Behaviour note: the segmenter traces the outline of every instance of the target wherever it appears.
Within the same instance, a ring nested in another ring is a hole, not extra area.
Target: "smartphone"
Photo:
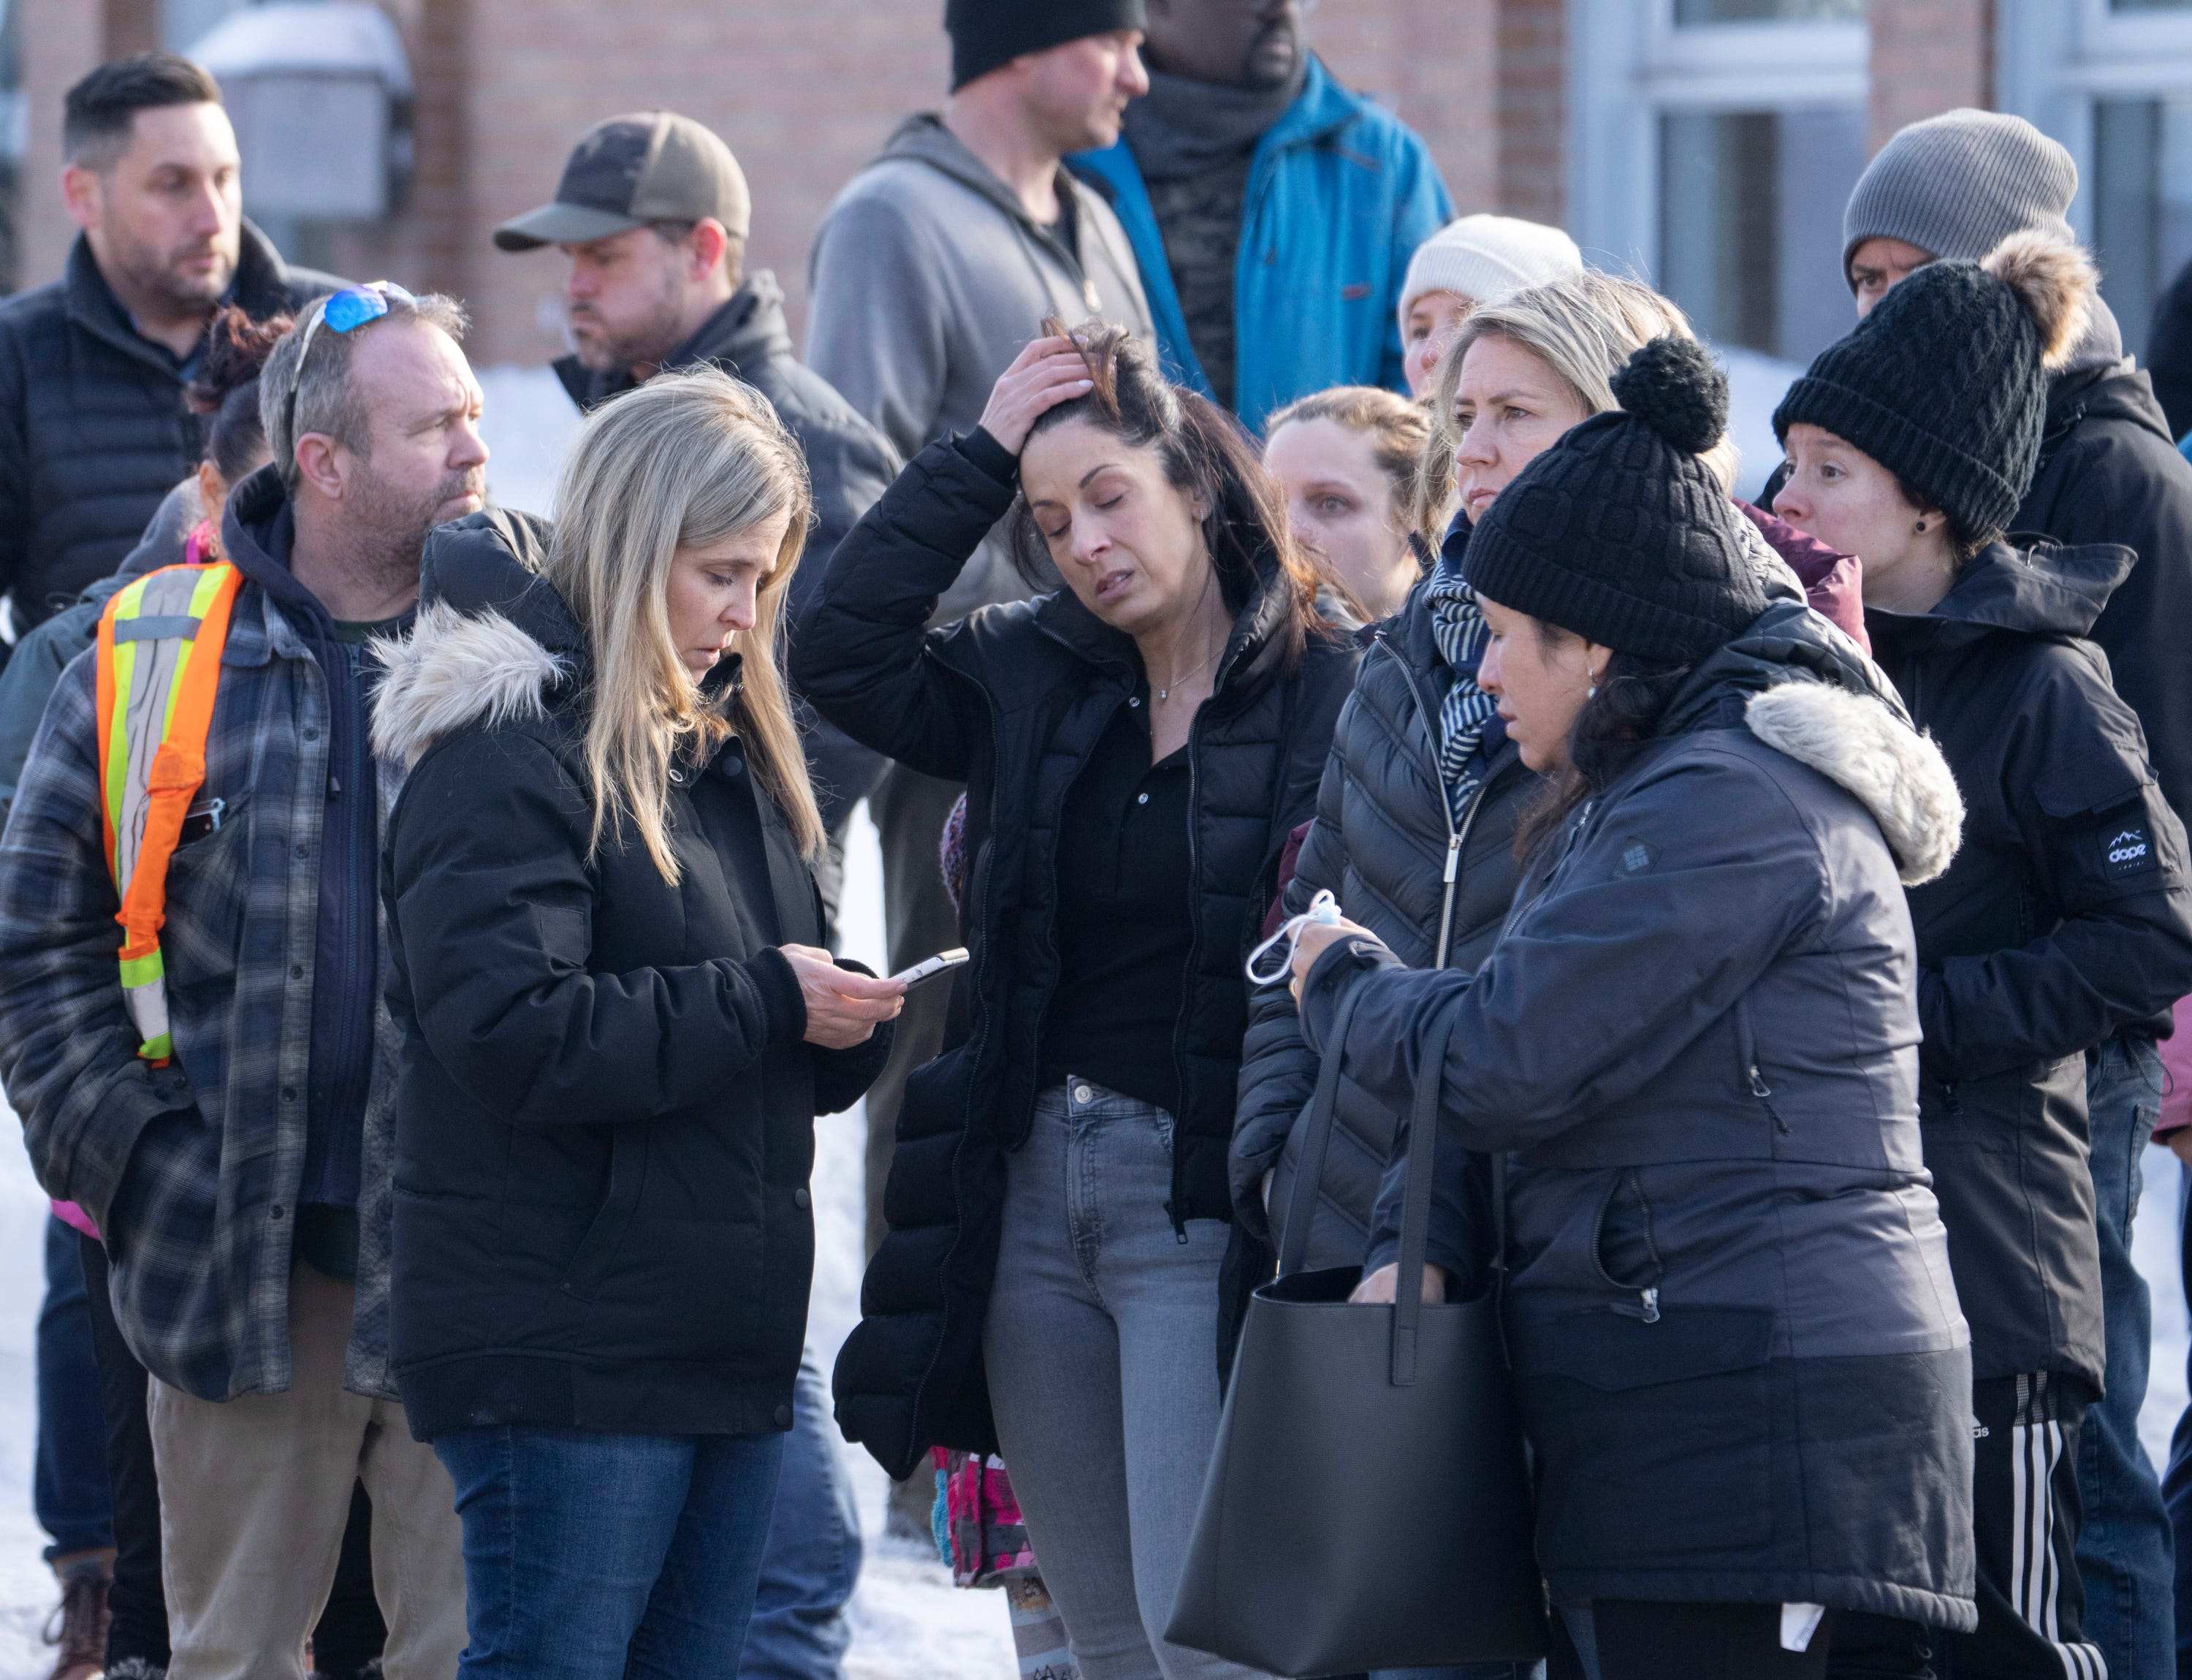
[[[889,978],[904,983],[910,990],[967,963],[971,958],[966,948],[953,948],[939,953]]]

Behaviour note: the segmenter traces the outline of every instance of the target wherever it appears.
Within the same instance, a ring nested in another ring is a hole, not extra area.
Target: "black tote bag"
[[[1361,1269],[1301,1270],[1332,1127],[1352,997],[1344,1002],[1312,1097],[1276,1278],[1256,1291],[1247,1311],[1200,1509],[1166,1637],[1176,1643],[1289,1677],[1538,1658],[1549,1649],[1522,1439],[1499,1323],[1498,1281],[1504,1264],[1504,1182],[1496,1162],[1494,1285],[1472,1302],[1425,1305],[1419,1291],[1429,1228],[1433,1153],[1451,1009],[1427,1044],[1410,1125],[1396,1306],[1349,1305]]]

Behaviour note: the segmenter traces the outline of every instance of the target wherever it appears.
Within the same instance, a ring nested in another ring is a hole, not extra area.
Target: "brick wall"
[[[943,94],[949,57],[934,0],[381,0],[403,32],[416,79],[417,177],[402,213],[374,228],[344,231],[324,254],[342,271],[453,291],[471,303],[477,323],[472,351],[482,363],[541,362],[557,351],[561,263],[552,253],[505,256],[487,242],[492,226],[546,197],[570,144],[592,122],[620,111],[667,106],[716,127],[745,165],[756,201],[751,264],[776,271],[801,329],[808,241],[829,202],[909,111],[935,108]],[[1327,0],[1311,23],[1311,40],[1346,83],[1378,96],[1428,139],[1462,209],[1501,209],[1558,220],[1563,197],[1561,0]],[[21,0],[31,145],[26,182],[25,280],[31,284],[56,274],[71,232],[55,191],[60,94],[113,43],[135,48],[151,37],[157,0]]]
[[[1989,107],[1992,102],[1995,26],[1994,0],[1869,0],[1870,53],[1869,145],[1875,151],[1906,123],[1961,106]]]

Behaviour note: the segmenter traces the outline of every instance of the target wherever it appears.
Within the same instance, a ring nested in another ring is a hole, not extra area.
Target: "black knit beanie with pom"
[[[1585,420],[1529,463],[1498,498],[1471,534],[1464,560],[1464,575],[1480,596],[1619,652],[1675,664],[1700,660],[1748,627],[1768,605],[1735,523],[1737,515],[1725,488],[1700,458],[1725,432],[1728,386],[1724,374],[1695,340],[1669,335],[1643,346],[1611,381],[1619,407]]]
[[[1981,262],[1942,261],[1927,264],[1893,287],[1853,331],[1821,352],[1777,406],[1772,425],[1784,443],[1793,424],[1814,424],[1867,454],[1946,514],[1962,539],[1984,541],[2008,529],[2036,472],[2052,373],[2086,331],[2094,282],[2090,263],[2081,249],[2042,233],[2012,234]]]

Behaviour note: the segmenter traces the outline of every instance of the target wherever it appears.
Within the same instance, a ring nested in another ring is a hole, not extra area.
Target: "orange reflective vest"
[[[159,934],[163,923],[168,863],[206,774],[206,750],[231,610],[241,579],[237,569],[225,563],[208,566],[179,565],[153,571],[117,592],[102,613],[96,644],[96,707],[104,841],[121,905],[117,917],[124,930],[119,969],[127,1005],[140,1036],[140,1057],[163,1066],[173,1054]]]

